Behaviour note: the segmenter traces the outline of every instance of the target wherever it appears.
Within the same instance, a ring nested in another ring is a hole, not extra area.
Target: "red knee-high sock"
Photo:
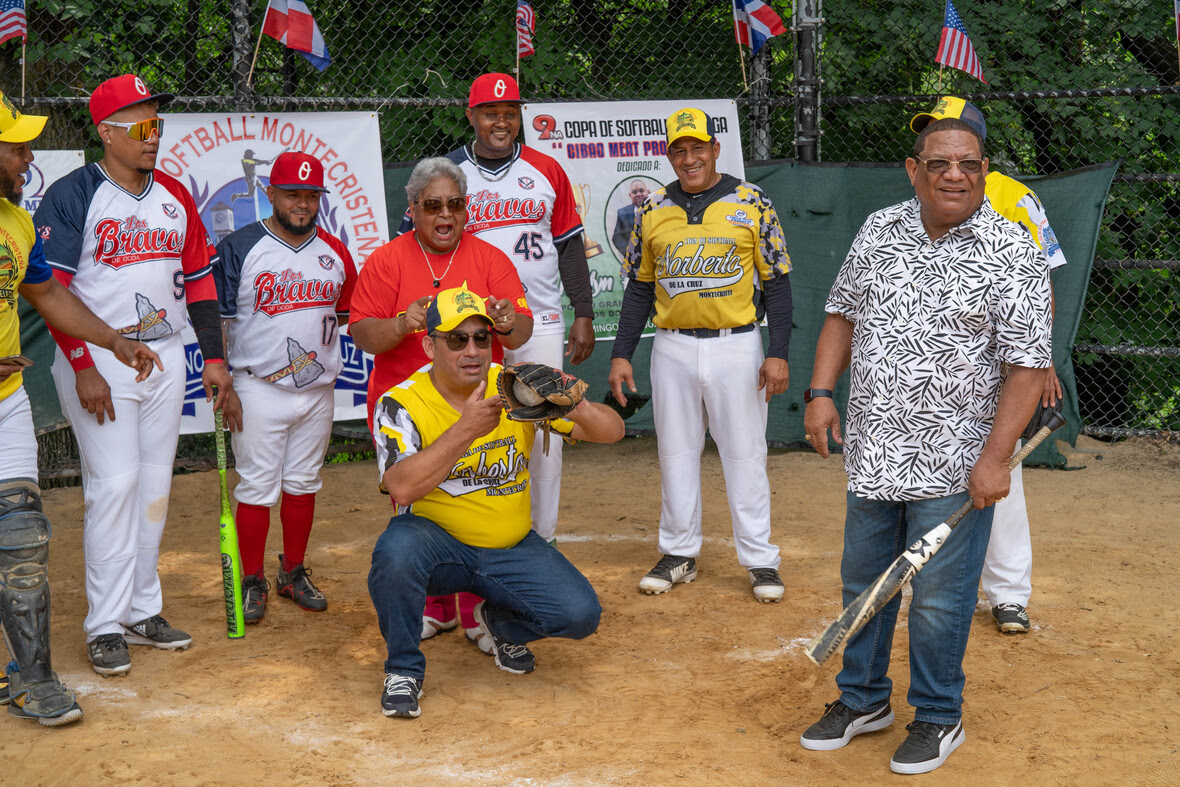
[[[238,502],[235,517],[243,572],[245,576],[262,575],[266,543],[269,527],[270,508],[266,507]]]
[[[315,493],[296,495],[283,492],[280,513],[283,535],[283,570],[289,572],[304,561],[313,521],[315,505]]]

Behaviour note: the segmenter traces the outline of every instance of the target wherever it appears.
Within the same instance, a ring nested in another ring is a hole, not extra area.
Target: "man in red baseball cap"
[[[505,353],[504,363],[536,362],[561,369],[565,360],[577,365],[589,357],[594,347],[593,308],[584,232],[569,178],[556,160],[516,141],[521,129],[521,97],[517,82],[506,73],[487,73],[475,78],[470,88],[467,115],[476,139],[447,155],[466,175],[468,196],[466,230],[503,251],[515,264],[534,315],[533,334],[526,343]],[[540,441],[534,446],[530,468],[532,527],[546,542],[555,540],[558,517],[562,460],[560,441],[544,453]],[[424,637],[455,627],[455,605],[431,598],[424,615]],[[491,641],[480,635],[472,614],[477,599],[464,593],[459,602],[461,620],[469,639],[490,653]],[[567,327],[561,293],[563,288],[572,306],[575,320]],[[413,230],[412,217],[407,213],[398,234]]]
[[[193,198],[180,182],[155,168],[163,125],[156,108],[173,96],[151,93],[141,79],[128,73],[101,83],[90,98],[90,112],[103,146],[103,157],[70,173],[49,186],[34,218],[53,276],[121,335],[147,343],[160,357],[163,367],[149,385],[137,385],[133,372],[112,359],[110,353],[50,329],[59,348],[52,370],[58,395],[79,444],[83,472],[85,582],[89,611],[83,625],[92,668],[103,676],[130,672],[129,644],[172,650],[188,648],[193,639],[162,617],[163,592],[157,567],[186,387],[186,353],[181,331],[191,322],[203,358],[202,385],[232,429],[240,429],[241,408],[226,367],[209,240]]]
[[[276,592],[306,611],[324,611],[329,602],[312,581],[304,562],[313,523],[316,492],[321,488],[320,472],[332,428],[335,380],[343,366],[336,325],[348,323],[351,294],[357,275],[350,253],[341,240],[315,225],[324,188],[324,168],[320,160],[304,152],[280,153],[271,167],[266,194],[272,206],[272,216],[228,234],[217,246],[219,262],[215,269],[222,316],[227,330],[228,357],[243,407],[243,429],[232,436],[240,481],[235,490],[237,528],[244,575],[244,622],[254,625],[264,618],[270,587],[264,568],[271,509],[278,505],[283,544],[276,575]]]

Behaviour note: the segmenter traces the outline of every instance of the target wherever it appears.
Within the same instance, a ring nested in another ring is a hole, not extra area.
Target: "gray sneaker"
[[[292,600],[302,609],[309,611],[324,611],[327,607],[328,603],[324,594],[315,586],[310,578],[311,570],[306,568],[302,563],[298,564],[289,572],[283,571],[283,556],[279,554],[279,568],[276,581],[278,595]]]
[[[129,672],[131,665],[126,643],[123,636],[119,634],[105,634],[99,636],[87,643],[88,650],[93,669],[100,675],[108,676],[125,674]]]
[[[269,581],[262,575],[245,575],[243,582],[243,619],[246,624],[255,624],[261,621],[265,614],[270,586]]]
[[[160,649],[177,649],[182,650],[188,648],[192,642],[191,636],[185,632],[172,627],[161,615],[157,615],[130,626],[124,626],[125,632],[123,638],[127,644],[147,645]]]

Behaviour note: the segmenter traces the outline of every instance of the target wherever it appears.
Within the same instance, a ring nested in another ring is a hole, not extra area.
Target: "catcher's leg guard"
[[[15,666],[10,665],[8,674],[11,715],[36,719],[46,726],[55,726],[77,720],[81,715],[74,693],[61,685],[52,669],[49,642],[49,620],[50,598],[47,570],[51,529],[48,519],[43,515],[38,486],[31,478],[0,480],[0,617],[7,645]]]

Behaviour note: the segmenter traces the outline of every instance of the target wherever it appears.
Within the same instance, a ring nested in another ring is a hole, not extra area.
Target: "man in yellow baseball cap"
[[[25,115],[20,112],[4,94],[0,91],[0,142],[19,143],[31,141],[40,135],[48,119],[46,116]]]

